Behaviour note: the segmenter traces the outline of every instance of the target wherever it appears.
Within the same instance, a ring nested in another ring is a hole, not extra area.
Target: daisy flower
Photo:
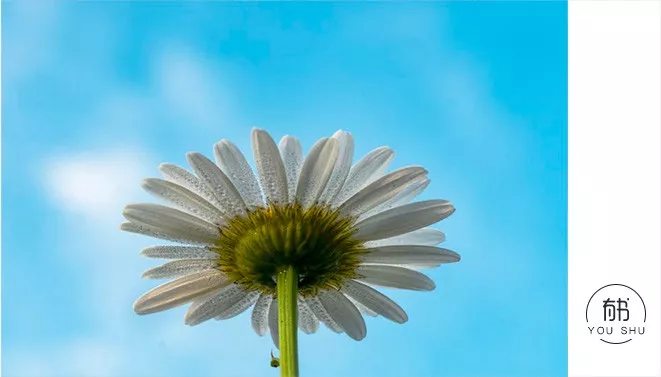
[[[257,175],[237,147],[226,139],[214,144],[215,163],[201,154],[192,152],[186,156],[193,173],[169,163],[158,166],[164,179],[150,178],[143,181],[143,188],[170,206],[144,203],[127,205],[123,213],[128,222],[121,225],[122,230],[145,235],[180,244],[148,247],[141,252],[143,256],[172,260],[144,273],[143,277],[151,279],[174,279],[147,292],[134,303],[136,314],[151,314],[191,303],[185,317],[185,324],[197,325],[210,319],[226,320],[252,308],[251,320],[254,331],[261,336],[269,332],[281,352],[283,375],[297,375],[297,327],[306,334],[316,333],[321,322],[333,332],[345,334],[358,341],[367,336],[364,315],[381,316],[397,323],[405,323],[409,318],[401,307],[372,287],[377,286],[418,291],[432,291],[435,283],[419,270],[459,261],[458,253],[436,246],[445,240],[443,232],[427,227],[453,214],[455,208],[446,200],[411,201],[430,184],[425,168],[409,166],[385,173],[395,154],[390,148],[380,147],[370,152],[353,165],[354,143],[351,133],[340,131],[315,143],[304,159],[300,141],[287,135],[277,144],[265,130],[253,129],[251,137]]]

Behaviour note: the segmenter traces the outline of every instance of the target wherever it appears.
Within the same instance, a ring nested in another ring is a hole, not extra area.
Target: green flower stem
[[[298,275],[294,268],[291,265],[277,275],[277,291],[279,327],[280,369],[281,368],[281,377],[298,377],[298,365],[297,324]]]

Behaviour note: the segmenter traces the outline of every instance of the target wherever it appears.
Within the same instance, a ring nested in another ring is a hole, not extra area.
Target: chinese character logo
[[[617,309],[614,304],[614,301],[609,298],[603,301],[604,315],[604,321],[615,321],[617,317],[617,321],[629,321],[629,311],[627,308],[627,303],[629,299],[623,300],[620,298],[617,299]],[[626,314],[626,318],[623,318],[622,312]]]
[[[624,344],[645,333],[646,310],[645,305],[640,295],[630,287],[620,284],[611,284],[601,288],[594,293],[588,302],[586,313],[587,329],[590,335],[597,337],[603,342],[610,344]]]

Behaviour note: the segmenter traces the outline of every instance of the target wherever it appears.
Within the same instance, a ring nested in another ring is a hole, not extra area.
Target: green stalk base
[[[291,266],[277,274],[277,294],[278,306],[280,359],[281,377],[298,377],[299,373],[298,371],[297,318],[298,273]]]

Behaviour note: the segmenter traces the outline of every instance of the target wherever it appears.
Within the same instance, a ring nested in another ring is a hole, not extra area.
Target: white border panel
[[[661,2],[655,1],[569,1],[569,150],[568,203],[569,280],[568,305],[568,367],[570,376],[661,376],[660,320],[661,186],[661,76]],[[635,289],[643,299],[647,308],[646,333],[625,344],[616,345],[606,344],[588,333],[585,314],[586,305],[591,295],[602,286],[615,283],[624,284]]]

